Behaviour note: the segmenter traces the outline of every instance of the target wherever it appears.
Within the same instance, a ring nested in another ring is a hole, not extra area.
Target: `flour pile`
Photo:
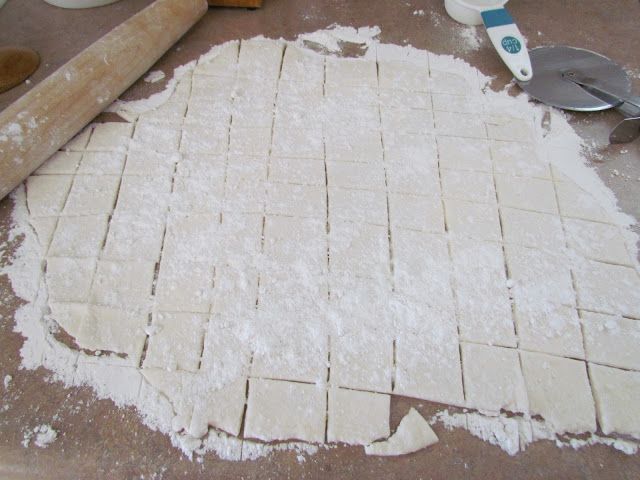
[[[179,71],[166,92],[150,100],[114,106],[129,122],[91,125],[16,190],[13,237],[25,236],[12,264],[5,269],[17,295],[28,302],[16,313],[16,327],[26,338],[21,357],[26,368],[47,367],[66,385],[88,385],[120,405],[135,405],[147,425],[166,433],[185,453],[212,451],[227,459],[249,459],[282,447],[309,453],[328,442],[366,445],[389,436],[390,395],[402,395],[469,409],[459,425],[514,454],[536,439],[591,434],[592,441],[623,444],[632,452],[640,435],[640,280],[630,219],[617,211],[615,199],[582,158],[582,141],[555,110],[542,128],[545,109],[486,88],[488,79],[462,61],[411,48],[378,43],[376,28],[336,28],[301,36],[295,43],[261,38],[223,44]],[[337,53],[344,41],[359,44],[364,56],[352,59],[314,52],[310,46]],[[60,342],[62,330],[74,339],[75,346]]]

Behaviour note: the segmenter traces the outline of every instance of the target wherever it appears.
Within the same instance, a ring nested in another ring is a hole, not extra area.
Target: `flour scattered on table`
[[[46,448],[57,439],[57,431],[47,424],[42,424],[37,426],[32,430],[25,431],[22,443],[23,447],[27,448],[33,439],[34,445],[40,448]]]
[[[469,409],[462,414],[441,413],[438,417],[514,454],[535,440],[572,438],[608,444],[631,451],[640,437],[639,364],[640,279],[635,236],[628,227],[632,220],[617,210],[615,198],[584,160],[583,143],[560,113],[487,88],[488,78],[460,60],[412,48],[379,43],[377,27],[337,28],[302,35],[294,42],[261,38],[227,42],[178,70],[164,91],[147,100],[111,106],[129,122],[90,125],[16,190],[12,238],[23,238],[12,264],[3,269],[24,304],[16,313],[16,327],[26,338],[21,354],[24,368],[47,367],[65,386],[91,385],[98,396],[136,407],[146,424],[167,434],[175,446],[198,459],[209,450],[229,460],[248,460],[287,448],[308,455],[327,444],[369,445],[383,453],[403,453],[435,441],[427,423],[415,412],[390,436],[390,397],[397,395]],[[45,424],[24,438],[44,445],[55,439],[55,431]],[[79,348],[71,348],[56,339],[65,332]],[[361,57],[337,57],[346,44]]]

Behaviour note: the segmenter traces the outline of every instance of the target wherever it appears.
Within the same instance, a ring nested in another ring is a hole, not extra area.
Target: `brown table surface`
[[[441,443],[424,451],[397,458],[366,457],[361,448],[340,447],[321,451],[300,464],[293,452],[281,452],[253,462],[223,462],[210,453],[201,463],[188,461],[170,443],[167,437],[142,425],[133,409],[117,409],[110,400],[98,400],[89,388],[64,389],[61,385],[47,382],[47,370],[26,371],[19,368],[19,351],[23,337],[13,332],[13,316],[18,303],[5,277],[0,277],[0,377],[12,374],[13,380],[1,397],[6,410],[0,411],[0,479],[28,478],[146,478],[369,478],[482,479],[559,478],[640,479],[640,455],[628,456],[602,445],[576,451],[545,441],[530,445],[525,452],[513,457],[461,430],[447,431],[437,424],[434,428]],[[169,78],[174,67],[198,57],[213,45],[232,39],[264,35],[268,37],[292,39],[300,33],[327,27],[334,23],[354,26],[379,25],[382,42],[411,45],[437,53],[453,53],[495,78],[493,88],[501,88],[511,79],[484,36],[479,49],[466,50],[457,25],[446,15],[442,0],[266,0],[262,10],[213,9],[151,69],[164,71]],[[634,78],[635,92],[640,91],[640,56],[636,47],[640,44],[640,3],[636,0],[514,0],[508,5],[531,47],[546,44],[566,44],[598,51],[625,66]],[[0,45],[18,44],[33,47],[42,55],[42,64],[29,83],[0,95],[0,110],[106,32],[148,4],[152,0],[125,0],[109,6],[86,10],[64,10],[47,5],[41,0],[10,0],[0,11]],[[616,193],[622,210],[640,219],[640,141],[620,146],[607,145],[608,132],[620,117],[614,112],[572,115],[572,123],[582,136],[593,140],[592,162],[607,185]],[[25,431],[43,423],[53,425],[60,437],[46,449],[21,446]],[[392,401],[392,429],[413,404],[426,416],[436,411],[438,405],[394,397]],[[126,99],[140,98],[163,88],[165,81],[152,84],[139,81],[122,96]],[[12,207],[11,199],[0,200],[0,244],[7,239]],[[419,8],[426,12],[425,16],[412,15]]]

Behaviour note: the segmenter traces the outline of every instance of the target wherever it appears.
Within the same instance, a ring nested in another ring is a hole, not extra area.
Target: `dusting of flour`
[[[12,263],[0,271],[9,275],[15,294],[27,302],[15,314],[16,329],[26,338],[21,353],[23,367],[33,369],[43,365],[54,373],[54,379],[68,386],[91,385],[99,397],[112,399],[117,405],[135,405],[145,424],[170,436],[173,444],[190,456],[212,451],[222,458],[233,460],[251,460],[281,449],[295,449],[300,461],[317,451],[318,446],[300,442],[269,445],[257,441],[243,440],[211,428],[203,438],[186,432],[184,420],[176,411],[178,402],[169,400],[169,395],[150,387],[139,370],[129,368],[117,356],[97,354],[88,359],[84,353],[69,349],[54,339],[55,323],[51,317],[48,305],[49,292],[42,270],[39,243],[31,228],[25,188],[20,187],[13,194],[15,205],[11,238],[24,237]],[[507,113],[515,118],[532,117],[540,157],[593,196],[625,233],[629,247],[635,249],[635,235],[625,228],[634,221],[619,211],[613,193],[605,187],[593,169],[586,166],[583,154],[583,143],[560,112],[551,111],[545,130],[541,126],[547,110],[530,104],[524,94],[514,98],[503,92],[495,92],[485,89],[484,100],[491,112]],[[634,442],[592,435],[588,440],[560,441],[549,425],[528,418],[476,413],[453,414],[443,411],[433,419],[451,427],[460,427],[513,455],[532,442],[543,438],[556,440],[560,446],[569,445],[574,448],[593,443],[605,443],[628,453],[638,450]],[[390,62],[401,61],[408,62],[425,57],[425,53],[410,47],[380,44],[376,38],[380,31],[377,27],[350,28],[337,27],[302,35],[294,44],[302,48],[310,43],[320,45],[328,52],[338,53],[343,43],[355,43],[365,49],[364,59],[384,58]],[[167,103],[180,86],[180,79],[189,74],[202,62],[215,58],[219,51],[217,47],[200,59],[177,69],[165,90],[147,99],[133,102],[117,102],[109,108],[134,122],[140,115]],[[228,366],[216,372],[217,376],[183,381],[181,395],[198,396],[227,386],[237,373]],[[489,79],[459,59],[429,54],[430,62],[440,71],[463,77],[484,87]],[[419,315],[411,301],[398,295],[388,299],[388,308],[403,318],[403,328],[415,330],[420,328]],[[24,435],[27,446],[35,434],[35,445],[43,447],[56,440],[57,432],[47,425],[42,425]],[[255,332],[248,327],[238,335],[259,354],[267,356],[278,350],[261,338],[250,338]],[[298,266],[299,279],[282,281],[291,292],[314,280]],[[341,309],[324,312],[340,331],[354,327],[343,322]],[[467,46],[473,49],[478,47],[478,34],[474,27],[461,33]],[[441,343],[448,343],[447,332],[443,329],[429,333]],[[311,325],[305,333],[311,338],[321,338],[322,328]],[[346,309],[367,307],[345,294]],[[20,142],[22,132],[12,129],[0,134]],[[162,334],[162,330],[147,324],[145,331],[150,338]],[[439,278],[434,272],[435,282],[449,282]],[[326,379],[318,379],[317,384],[322,387]],[[5,389],[11,382],[5,378]],[[257,319],[248,318],[249,324]]]

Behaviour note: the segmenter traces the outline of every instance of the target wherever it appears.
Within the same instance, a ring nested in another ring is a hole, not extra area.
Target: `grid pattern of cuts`
[[[77,375],[87,375],[86,365],[99,362],[112,368],[105,376],[117,377],[140,368],[145,379],[132,396],[159,391],[172,402],[175,429],[200,438],[212,428],[246,439],[366,444],[389,435],[389,401],[392,394],[494,412],[504,411],[541,417],[558,433],[602,432],[640,437],[640,276],[623,234],[594,199],[538,156],[532,115],[509,116],[486,103],[473,69],[452,70],[450,64],[429,53],[380,45],[375,59],[326,57],[282,41],[252,40],[224,44],[183,77],[168,102],[131,123],[104,123],[85,130],[25,182],[31,222],[42,246],[51,314],[85,351],[77,356]]]

